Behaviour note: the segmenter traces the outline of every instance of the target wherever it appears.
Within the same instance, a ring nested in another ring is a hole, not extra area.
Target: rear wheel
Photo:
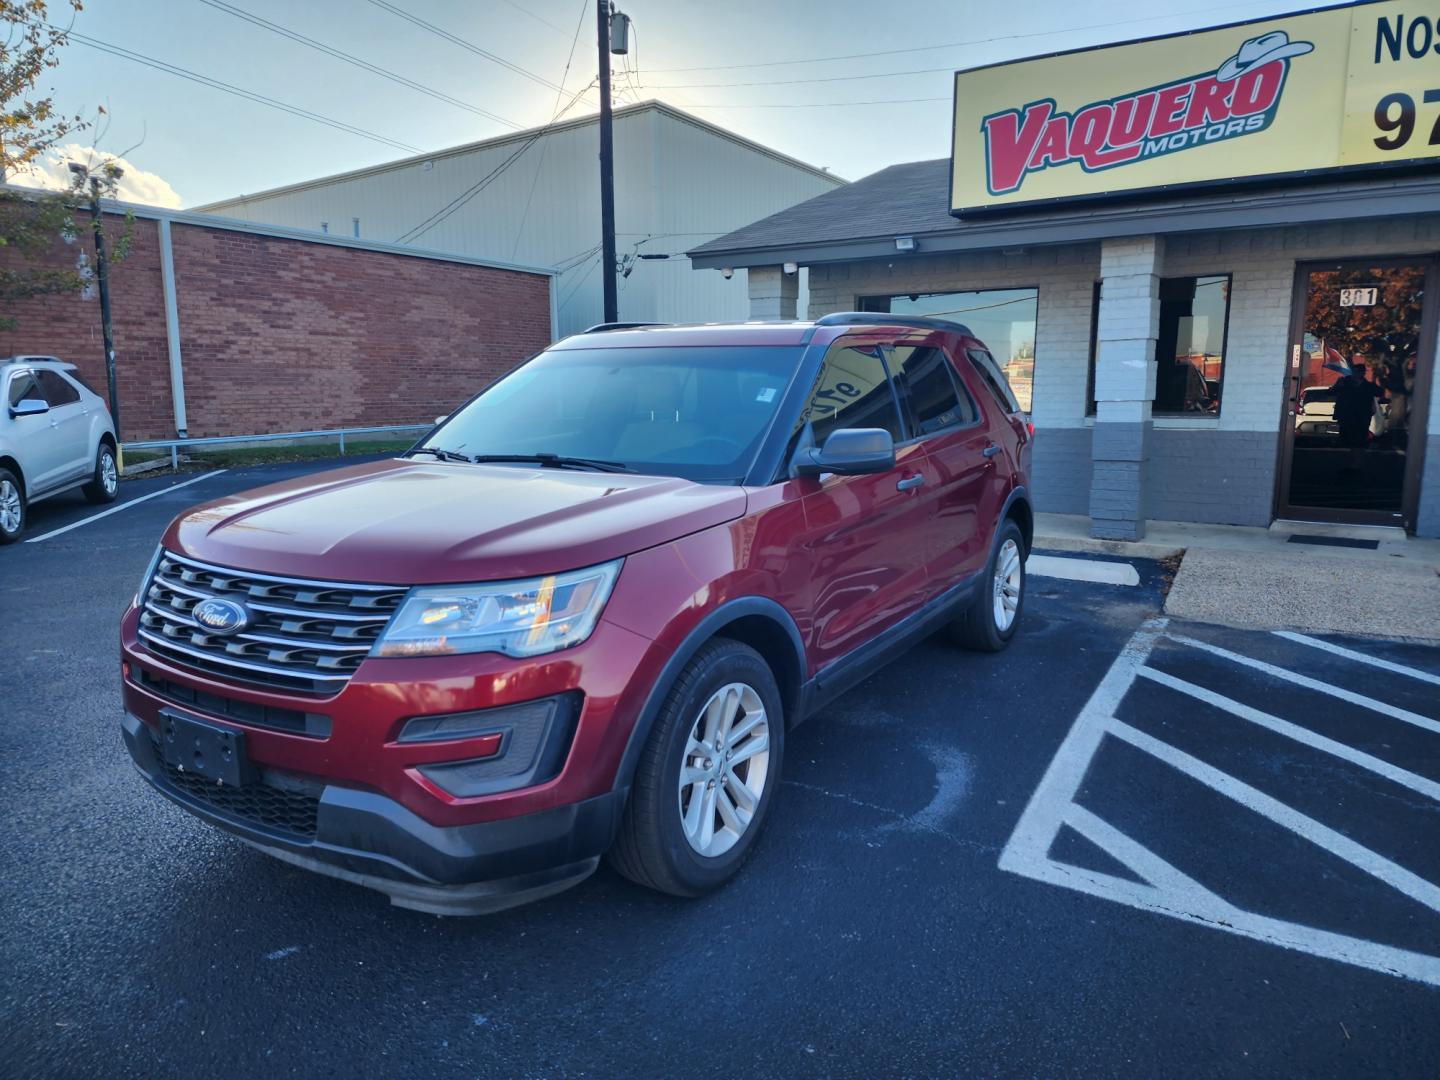
[[[642,885],[675,895],[696,896],[715,888],[734,875],[756,840],[778,782],[783,744],[783,711],[775,678],[765,661],[749,646],[727,639],[716,639],[704,645],[683,670],[667,698],[636,769],[634,785],[610,860],[619,873]]]
[[[19,538],[24,529],[27,512],[24,493],[18,478],[9,470],[0,468],[0,544],[13,543]]]
[[[87,499],[93,503],[102,504],[114,501],[118,493],[118,469],[114,447],[106,441],[102,441],[98,449],[92,479],[82,489]]]
[[[950,635],[955,643],[970,650],[997,652],[1007,647],[1017,628],[1023,607],[1025,583],[1025,542],[1018,525],[1008,518],[1002,526],[978,593],[968,610],[951,624]]]

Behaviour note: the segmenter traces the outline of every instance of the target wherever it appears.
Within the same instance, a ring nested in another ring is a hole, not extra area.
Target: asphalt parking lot
[[[1139,586],[1033,578],[1020,638],[1001,656],[968,655],[931,640],[791,735],[780,798],[754,858],[730,887],[696,902],[648,893],[605,869],[570,893],[485,919],[445,920],[388,907],[379,895],[277,863],[175,809],[145,786],[120,745],[116,623],[168,518],[203,499],[317,468],[312,464],[127,482],[120,511],[98,521],[80,499],[35,508],[27,542],[0,551],[0,809],[7,826],[0,849],[0,1077],[430,1076],[434,1077],[799,1076],[1439,1076],[1440,1059],[1440,651],[1397,642],[1285,637],[1163,620],[1160,567],[1137,561]]]

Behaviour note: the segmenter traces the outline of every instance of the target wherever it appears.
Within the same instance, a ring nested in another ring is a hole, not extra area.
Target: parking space
[[[680,901],[638,889],[605,868],[571,893],[484,919],[446,920],[390,908],[376,894],[277,863],[170,806],[142,784],[120,745],[116,621],[163,526],[184,505],[316,468],[312,463],[124,485],[127,510],[42,541],[0,550],[0,652],[6,696],[0,733],[0,868],[0,1075],[29,1077],[250,1075],[607,1076],[1161,1076],[1184,1070],[1208,1075],[1431,1076],[1440,1057],[1440,905],[1440,653],[1400,643],[1292,638],[1159,621],[1161,567],[1133,561],[1135,572],[1033,577],[1020,637],[1006,654],[981,657],[930,640],[790,735],[780,798],[756,854],[733,885],[698,901]],[[77,505],[34,525],[36,535],[82,520],[93,509]]]
[[[1127,905],[1440,988],[1440,692],[1434,655],[1395,661],[1378,652],[1299,634],[1247,634],[1155,621],[1148,621],[1126,645],[1071,729],[1001,856],[1000,868]]]

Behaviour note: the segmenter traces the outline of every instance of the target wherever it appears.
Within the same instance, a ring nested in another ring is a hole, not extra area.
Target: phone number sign
[[[1352,20],[1340,159],[1343,164],[1361,164],[1440,156],[1440,2],[1393,2],[1356,8]]]

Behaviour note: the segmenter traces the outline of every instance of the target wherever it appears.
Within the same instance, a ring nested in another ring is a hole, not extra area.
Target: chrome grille
[[[234,681],[324,695],[338,692],[362,661],[407,592],[406,587],[314,581],[215,567],[166,552],[162,556],[145,588],[139,633],[149,649],[174,663]],[[195,605],[214,596],[242,603],[249,614],[249,624],[241,632],[221,636],[200,625],[190,614]]]

